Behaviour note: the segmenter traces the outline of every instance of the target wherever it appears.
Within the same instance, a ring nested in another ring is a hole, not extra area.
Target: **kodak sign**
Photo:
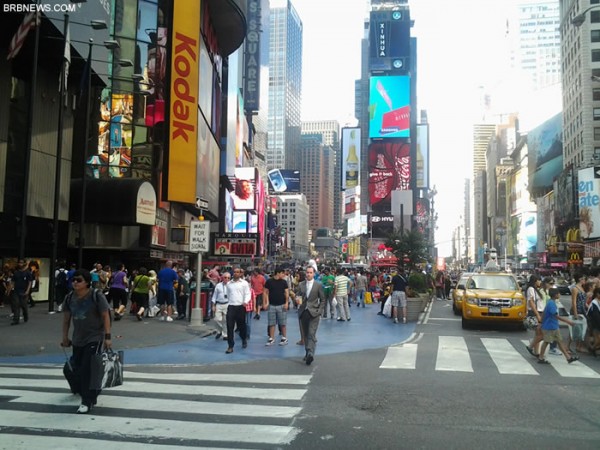
[[[170,85],[169,139],[168,188],[168,200],[194,204],[196,200],[196,170],[198,112],[199,50],[201,0],[173,0],[173,28],[171,48]]]

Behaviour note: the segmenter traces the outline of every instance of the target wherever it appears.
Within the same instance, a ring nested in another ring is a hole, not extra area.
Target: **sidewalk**
[[[228,344],[221,339],[217,340],[212,332],[216,328],[211,320],[201,327],[191,327],[186,320],[169,322],[164,322],[154,318],[148,318],[140,322],[133,316],[126,315],[121,321],[113,322],[113,348],[125,351],[125,364],[206,364],[278,358],[303,358],[305,349],[295,343],[299,340],[299,330],[296,311],[291,311],[288,316],[288,345],[265,347],[267,328],[266,314],[259,320],[252,320],[250,340],[247,349],[242,349],[241,340],[237,337],[233,354],[224,354]],[[9,318],[10,308],[0,308],[0,363],[38,364],[43,363],[63,363],[65,358],[59,343],[62,331],[62,313],[49,314],[47,302],[30,309],[30,322],[11,327]],[[393,324],[391,320],[377,314],[380,308],[378,303],[363,308],[351,307],[351,322],[339,322],[334,319],[321,320],[317,336],[319,340],[315,356],[384,347],[405,341],[413,332],[417,323]]]

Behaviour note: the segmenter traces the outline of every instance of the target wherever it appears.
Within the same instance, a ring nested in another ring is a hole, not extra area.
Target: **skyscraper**
[[[267,169],[278,168],[295,169],[299,167],[300,122],[301,112],[302,57],[303,26],[300,18],[290,0],[270,0],[269,85],[268,141],[267,160]]]
[[[322,144],[322,156],[320,156],[327,165],[324,169],[323,175],[332,179],[324,181],[317,194],[322,200],[321,202],[332,211],[332,223],[328,219],[323,222],[313,225],[311,222],[311,230],[315,227],[342,228],[342,224],[341,164],[340,133],[340,125],[338,121],[334,120],[321,120],[317,121],[303,121],[301,127],[301,132],[303,137],[311,134],[320,136],[319,142]],[[301,167],[301,175],[303,180],[307,176],[319,176],[316,169],[306,165],[306,161],[310,158],[315,158],[316,155],[309,156],[304,154],[306,141],[302,138]],[[312,209],[314,207],[309,194],[307,192],[307,197]]]

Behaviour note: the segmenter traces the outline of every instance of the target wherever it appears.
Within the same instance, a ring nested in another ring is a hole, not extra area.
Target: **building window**
[[[591,33],[591,43],[600,42],[600,30],[592,30]]]
[[[593,23],[600,23],[600,11],[591,11],[590,14],[590,22]]]
[[[594,140],[599,141],[600,141],[600,127],[594,127]]]
[[[600,160],[600,147],[596,147],[594,148],[593,159],[596,160]]]
[[[592,51],[592,62],[600,62],[600,49],[595,49],[593,50]]]
[[[593,111],[593,116],[594,120],[600,120],[600,108],[594,108]]]
[[[593,91],[593,100],[596,101],[600,101],[600,88],[594,88]]]

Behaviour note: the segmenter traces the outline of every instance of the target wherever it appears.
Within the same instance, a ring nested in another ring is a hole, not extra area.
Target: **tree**
[[[404,234],[398,229],[388,235],[385,245],[393,250],[392,251],[404,265],[413,268],[418,264],[424,262],[429,262],[429,249],[423,234],[419,230],[404,231]]]

